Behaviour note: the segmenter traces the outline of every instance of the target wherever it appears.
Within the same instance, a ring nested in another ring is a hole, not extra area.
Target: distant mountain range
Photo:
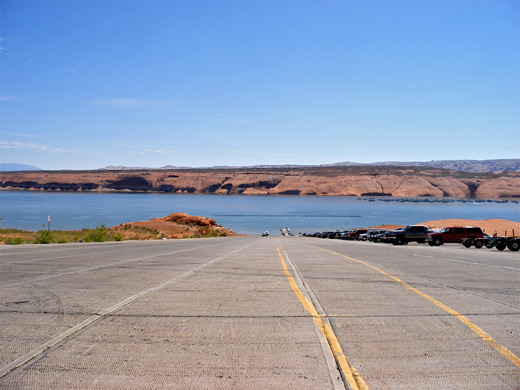
[[[499,173],[507,171],[516,172],[520,172],[520,159],[495,159],[493,160],[434,160],[426,162],[406,162],[392,161],[368,163],[345,162],[317,165],[320,167],[337,167],[360,166],[392,166],[411,167],[411,166],[447,169],[465,172],[482,173],[486,172]],[[158,169],[162,170],[177,169],[196,169],[192,167],[166,165],[160,168],[144,167],[108,166],[98,170],[117,171],[125,171],[148,170]],[[255,165],[251,166],[220,166],[208,167],[212,169],[246,169],[299,168],[306,167],[305,165]],[[37,167],[23,164],[11,163],[4,163],[0,165],[0,171],[36,171],[42,169]],[[318,167],[315,165],[310,165],[308,167]],[[206,167],[198,167],[200,168],[209,169]]]
[[[415,166],[448,169],[466,172],[482,173],[487,172],[499,173],[505,171],[520,172],[520,159],[496,159],[494,160],[434,160],[426,162],[398,162],[394,161],[384,162],[377,162],[365,164],[361,163],[345,162],[326,165],[321,166]]]
[[[34,171],[41,170],[41,168],[29,165],[14,163],[1,163],[0,166],[0,171],[5,171],[3,172],[12,171]]]
[[[465,172],[481,173],[488,172],[498,173],[506,171],[516,172],[520,172],[520,159],[497,159],[493,160],[434,160],[426,162],[402,162],[394,161],[367,163],[342,162],[331,164],[322,164],[317,166],[326,167],[357,166],[410,166],[427,167],[447,169]],[[229,168],[243,169],[302,168],[306,165],[254,165],[252,166],[215,166],[209,168],[216,169],[231,169]],[[101,170],[135,170],[158,169],[195,169],[192,167],[184,167],[168,165],[158,168],[133,167],[115,166],[107,166]],[[199,167],[203,169],[208,167]],[[315,165],[310,167],[317,167]]]

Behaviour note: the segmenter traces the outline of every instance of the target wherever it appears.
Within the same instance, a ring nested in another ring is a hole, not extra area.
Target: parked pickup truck
[[[395,245],[405,245],[412,241],[419,243],[424,243],[426,239],[427,234],[431,232],[427,226],[419,225],[410,225],[403,228],[398,229],[388,232],[387,240]]]
[[[465,227],[456,226],[452,227],[444,227],[441,231],[437,232],[432,232],[426,235],[426,242],[431,246],[439,246],[445,243],[461,243],[464,239],[469,238],[483,238],[484,234],[480,227]]]

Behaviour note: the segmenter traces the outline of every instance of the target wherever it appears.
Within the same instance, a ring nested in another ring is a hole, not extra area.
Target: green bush
[[[23,241],[21,237],[8,237],[5,241],[6,244],[9,245],[20,245],[22,242]]]
[[[35,244],[48,244],[53,242],[54,236],[52,232],[48,230],[43,229],[39,231],[38,231],[34,241]]]
[[[103,242],[107,240],[107,234],[108,230],[103,223],[99,228],[98,226],[94,229],[89,229],[89,230],[85,238],[86,243],[87,242]]]

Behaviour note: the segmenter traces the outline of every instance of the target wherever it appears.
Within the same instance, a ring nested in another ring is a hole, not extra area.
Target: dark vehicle
[[[520,238],[512,238],[507,242],[507,246],[509,250],[514,251],[518,251],[520,248]]]
[[[334,236],[336,232],[322,232],[320,236],[318,237],[323,238],[333,238],[333,236]]]
[[[395,245],[405,245],[411,242],[424,243],[426,239],[427,234],[431,232],[427,226],[419,225],[410,225],[405,227],[400,230],[394,230],[389,232],[387,239]]]
[[[520,238],[516,237],[491,237],[486,244],[486,247],[489,248],[496,247],[496,250],[503,251],[506,247],[512,251],[518,251],[520,247]]]
[[[461,243],[463,239],[470,238],[483,238],[484,234],[480,227],[464,227],[457,226],[453,227],[444,227],[441,231],[428,233],[426,236],[426,242],[431,246],[439,246],[445,243]]]
[[[391,238],[392,236],[398,232],[402,231],[403,228],[399,228],[390,231],[386,231],[378,235],[374,236],[374,240],[375,242],[379,242],[388,243],[393,242],[393,238]]]
[[[471,246],[475,246],[475,248],[479,249],[485,246],[489,248],[493,248],[493,244],[490,244],[490,241],[494,238],[486,234],[484,234],[482,238],[474,237],[468,237],[461,240],[462,245],[466,247],[466,248],[470,248]]]

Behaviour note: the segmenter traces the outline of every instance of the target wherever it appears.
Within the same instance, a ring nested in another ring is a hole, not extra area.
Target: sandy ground
[[[446,219],[442,220],[438,220],[422,222],[417,224],[428,226],[433,229],[442,229],[443,227],[456,226],[473,226],[480,227],[486,234],[492,235],[496,232],[500,236],[512,236],[514,231],[514,236],[520,236],[520,223],[502,219],[485,219],[481,220],[459,219]]]
[[[388,230],[392,230],[404,227],[406,225],[401,225],[387,224],[389,225],[384,224],[382,225],[380,225],[369,227],[369,229],[375,229]]]

